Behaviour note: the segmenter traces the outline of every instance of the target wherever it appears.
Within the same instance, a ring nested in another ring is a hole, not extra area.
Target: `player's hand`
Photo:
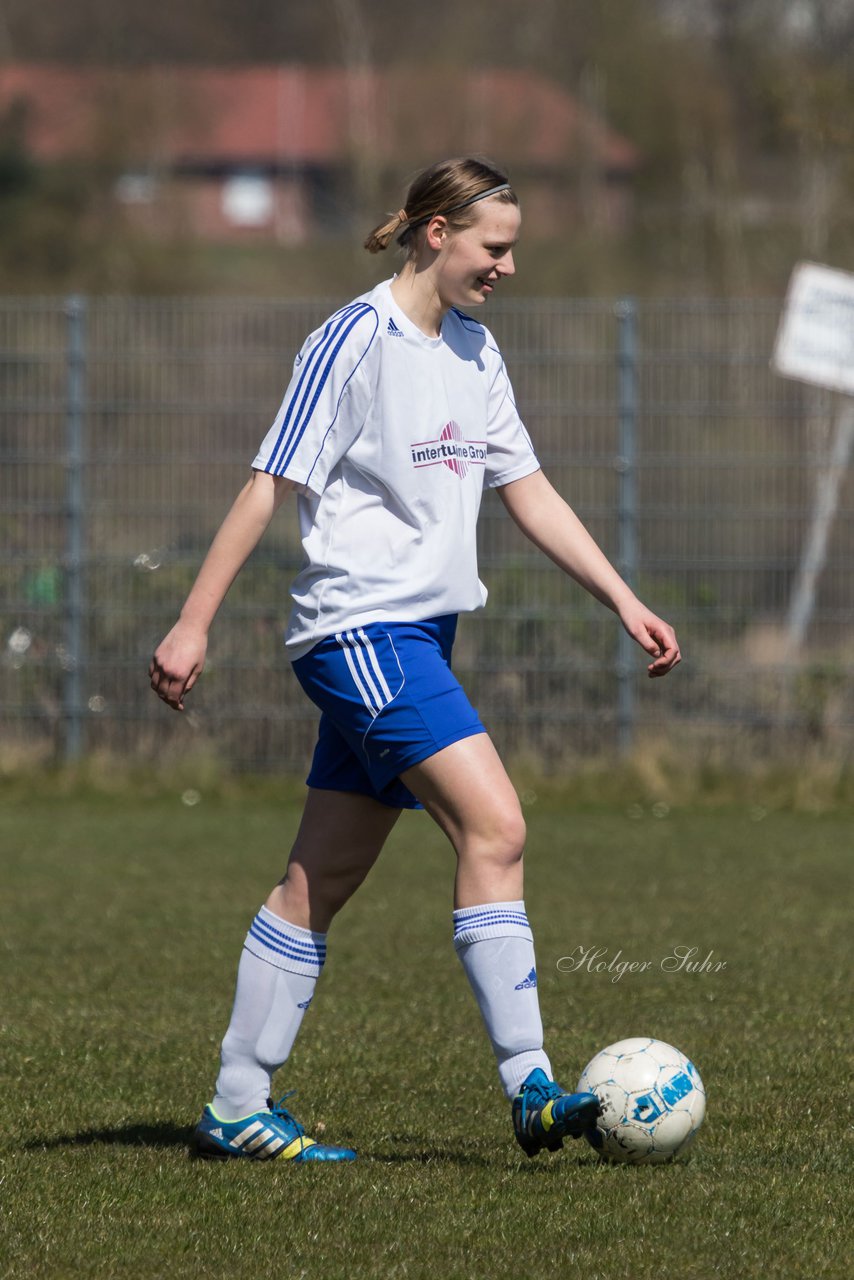
[[[204,667],[207,644],[207,635],[179,621],[166,636],[156,650],[149,667],[151,686],[155,693],[172,708],[180,711],[184,711],[184,699],[193,687]]]
[[[639,601],[619,613],[622,623],[628,633],[654,660],[648,667],[648,675],[652,678],[665,675],[675,667],[681,660],[679,645],[673,628],[648,610]]]

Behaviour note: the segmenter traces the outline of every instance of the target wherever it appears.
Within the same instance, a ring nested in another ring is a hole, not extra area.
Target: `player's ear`
[[[430,220],[427,226],[426,233],[426,242],[427,246],[435,251],[440,251],[447,240],[449,232],[449,228],[447,220],[443,215],[437,215]]]

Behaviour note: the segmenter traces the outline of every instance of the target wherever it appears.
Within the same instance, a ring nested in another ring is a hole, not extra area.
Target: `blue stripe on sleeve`
[[[351,312],[353,304],[351,304],[331,317],[324,328],[323,333],[319,341],[308,354],[300,370],[298,380],[286,408],[279,434],[275,445],[271,452],[268,467],[272,467],[275,458],[289,429],[290,420],[296,405],[296,401],[305,380],[322,353],[323,346],[332,330],[345,316]]]
[[[310,403],[306,411],[305,406],[311,387],[306,387],[299,413],[301,420],[299,427],[291,432],[291,442],[287,455],[279,465],[283,469],[289,464],[308,425],[339,352],[353,328],[368,314],[376,314],[371,307],[365,306],[355,315],[349,318],[335,345],[327,359]],[[348,376],[345,387],[355,371],[355,367]],[[335,417],[337,419],[337,405]],[[327,345],[331,345],[331,340]]]
[[[379,319],[377,314],[374,310],[374,329],[361,356],[351,371],[341,391],[335,413],[326,431],[306,477],[309,482],[322,453],[328,436],[338,418],[341,402],[346,388],[367,354],[373,342],[379,327]]]
[[[282,474],[290,461],[307,427],[342,345],[359,320],[374,311],[368,304],[352,304],[335,316],[327,325],[322,339],[306,359],[302,372],[287,409],[275,447],[271,452],[268,469],[276,474]]]
[[[350,304],[331,317],[325,327],[320,341],[309,353],[301,369],[298,381],[287,407],[276,443],[270,454],[268,469],[275,470],[275,459],[290,429],[291,418],[294,412],[297,400],[305,382],[314,366],[322,356],[324,346],[333,330],[337,333],[338,327],[352,311],[354,304]]]

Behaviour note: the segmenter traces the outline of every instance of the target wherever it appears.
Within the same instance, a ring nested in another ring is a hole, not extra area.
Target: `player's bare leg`
[[[462,739],[404,773],[402,779],[448,836],[457,854],[454,923],[454,943],[477,1000],[497,1060],[500,1080],[511,1102],[515,1136],[529,1157],[544,1148],[557,1150],[566,1136],[578,1137],[593,1124],[599,1112],[598,1098],[591,1093],[569,1094],[553,1081],[550,1063],[544,1051],[533,942],[523,899],[522,859],[526,829],[516,793],[487,734],[479,734]]]
[[[325,933],[334,916],[362,883],[376,861],[401,811],[384,805],[367,796],[311,788],[309,792],[302,818],[285,875],[269,896],[265,905],[277,915],[303,928]]]
[[[486,903],[517,900],[523,897],[523,857],[526,829],[517,794],[490,738],[485,734],[476,734],[454,743],[403,774],[402,779],[445,833],[456,851],[458,863],[455,890],[455,907],[459,909]]]

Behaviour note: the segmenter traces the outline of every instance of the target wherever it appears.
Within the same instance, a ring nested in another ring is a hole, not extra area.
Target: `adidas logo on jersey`
[[[537,980],[536,969],[532,968],[526,978],[521,982],[515,986],[514,990],[523,990],[537,987]]]
[[[405,336],[402,330],[396,325],[394,320],[390,317],[387,328],[387,335],[394,337],[401,337]]]

